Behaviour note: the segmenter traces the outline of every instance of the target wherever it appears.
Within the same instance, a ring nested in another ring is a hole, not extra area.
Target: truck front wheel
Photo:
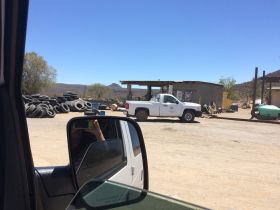
[[[184,111],[184,112],[181,118],[180,119],[184,122],[193,122],[195,117],[194,113],[191,111],[188,110]]]
[[[136,114],[135,115],[137,120],[140,121],[146,121],[148,117],[148,114],[146,110],[140,109],[142,110],[137,110]]]

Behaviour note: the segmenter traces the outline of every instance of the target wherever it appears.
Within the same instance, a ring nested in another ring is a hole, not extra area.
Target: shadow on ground
[[[184,122],[183,122],[179,120],[171,119],[148,119],[145,121],[143,122],[147,122],[162,123],[176,123],[185,124],[189,124]],[[191,123],[201,123],[198,121],[194,121]],[[137,122],[141,122],[142,121],[138,121],[137,119],[134,120]]]

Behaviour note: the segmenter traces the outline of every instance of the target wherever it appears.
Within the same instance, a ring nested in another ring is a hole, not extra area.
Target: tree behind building
[[[223,77],[219,80],[219,84],[223,85],[224,86],[224,90],[226,91],[228,95],[227,94],[227,98],[233,100],[237,100],[239,99],[239,95],[237,91],[234,88],[234,87],[236,84],[236,80],[234,78],[230,77],[224,78]]]
[[[38,93],[43,89],[51,87],[55,82],[56,80],[56,70],[52,67],[48,65],[47,61],[45,61],[43,57],[34,52],[29,52],[31,53],[26,53],[24,59],[23,71],[22,82],[22,90],[23,94],[33,94]]]
[[[89,86],[88,85],[87,92],[87,96],[92,97],[98,99],[107,99],[112,97],[113,93],[112,89],[111,88],[99,83],[94,83],[96,84],[93,84]]]

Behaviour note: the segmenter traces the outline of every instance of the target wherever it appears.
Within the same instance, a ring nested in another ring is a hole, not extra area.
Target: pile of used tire
[[[92,108],[92,104],[89,102],[78,98],[77,94],[69,92],[68,92],[62,96],[58,97],[51,97],[44,95],[37,94],[29,95],[22,95],[25,106],[26,117],[31,118],[51,118],[55,117],[56,114],[63,113],[67,113],[71,111],[76,112],[83,112]]]
[[[33,118],[51,118],[55,117],[56,113],[54,106],[51,104],[51,100],[48,96],[37,94],[33,94],[35,95],[24,95],[22,96],[25,106],[26,117]]]
[[[64,98],[59,100],[63,100],[65,99],[64,103],[70,108],[70,111],[75,112],[83,112],[87,110],[92,109],[92,104],[90,102],[80,99],[77,95],[77,94],[70,92],[68,92],[64,94],[62,98]]]

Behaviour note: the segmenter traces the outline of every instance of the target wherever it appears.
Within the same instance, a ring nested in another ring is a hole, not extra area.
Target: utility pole
[[[265,71],[263,71],[262,83],[261,96],[261,104],[263,104],[264,100],[264,93],[265,79]]]
[[[253,101],[251,113],[251,118],[252,120],[255,116],[255,107],[256,93],[257,85],[258,71],[258,67],[256,67],[255,70],[255,76],[253,90]]]

